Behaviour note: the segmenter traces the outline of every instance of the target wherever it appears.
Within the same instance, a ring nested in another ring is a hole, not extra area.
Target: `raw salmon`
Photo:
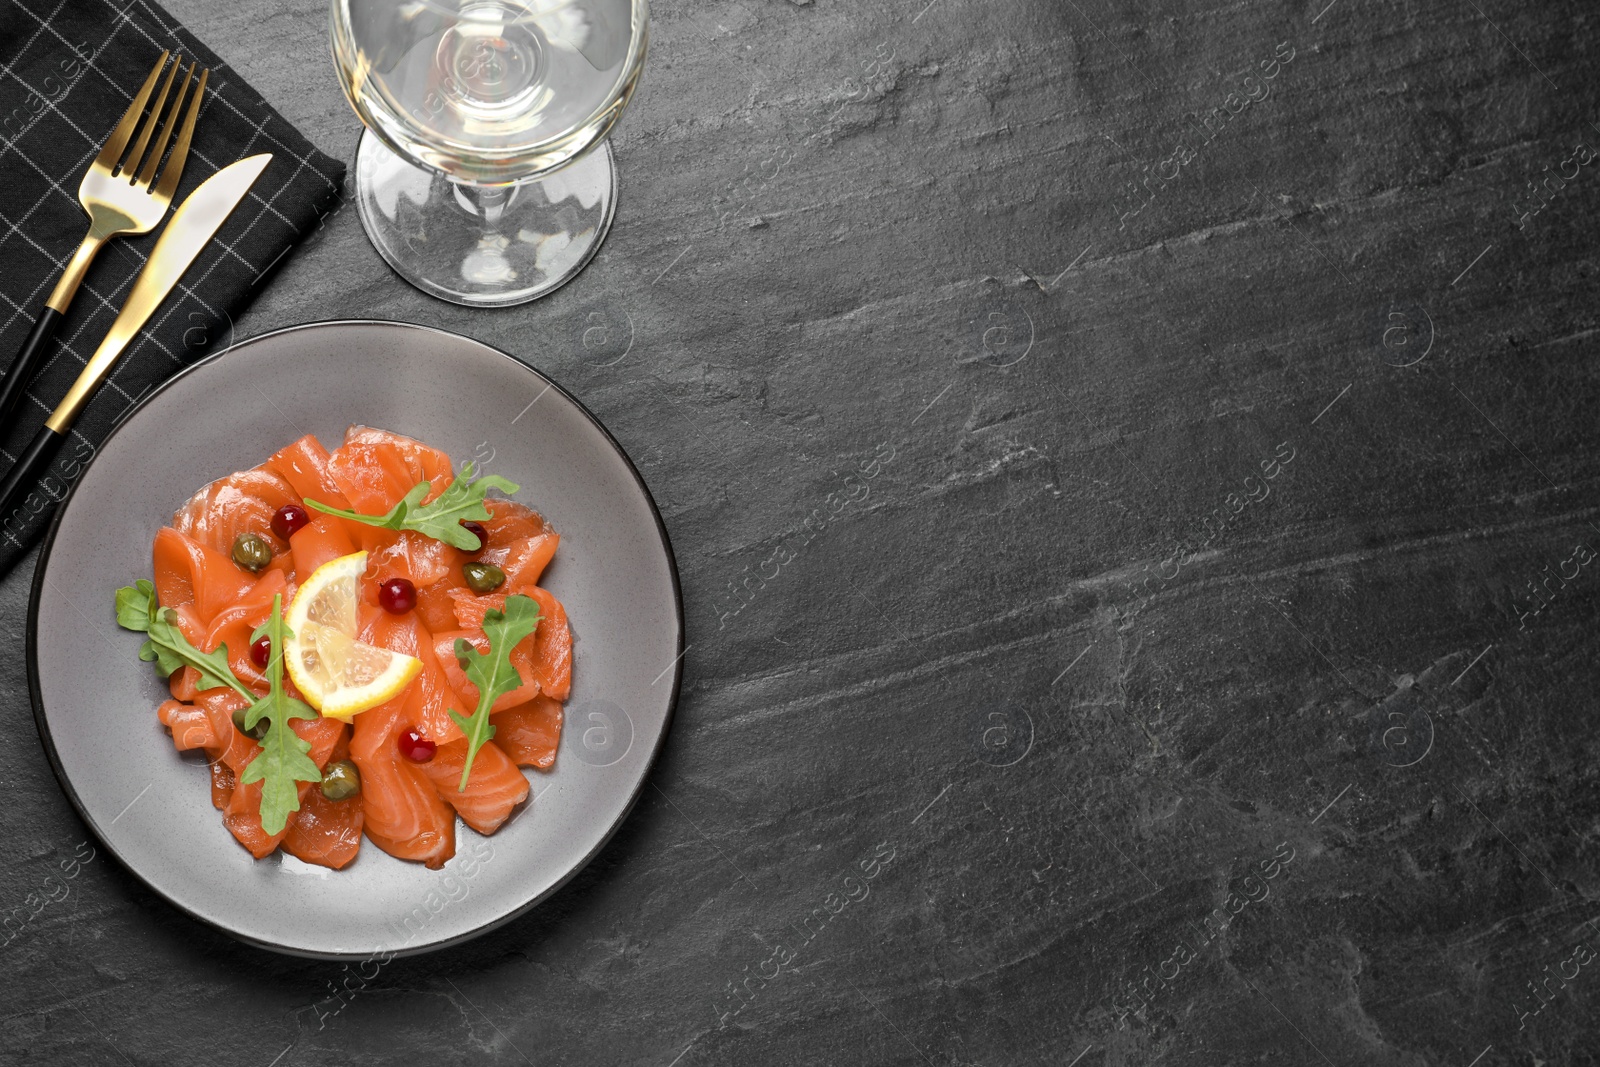
[[[491,722],[495,728],[494,741],[516,764],[547,771],[554,765],[563,723],[563,707],[561,702],[545,696],[539,696],[528,702],[491,714]]]
[[[168,699],[157,708],[157,719],[170,730],[175,747],[180,751],[202,748],[208,749],[217,747],[218,739],[204,710],[174,699]]]
[[[383,515],[420,481],[430,481],[431,488],[424,501],[432,500],[453,481],[453,469],[448,455],[411,438],[367,427],[352,427],[347,431],[344,443],[329,456],[328,467],[330,476],[343,493],[353,510],[365,515]]]
[[[359,638],[366,643],[380,646],[418,658],[423,664],[422,673],[406,691],[406,709],[411,721],[423,735],[441,746],[463,736],[449,713],[451,709],[462,710],[460,700],[437,662],[434,639],[414,612],[398,617],[378,609],[364,609]]]
[[[259,467],[214,481],[199,491],[174,516],[172,526],[179,532],[225,555],[230,552],[237,535],[248,533],[265,537],[279,553],[286,546],[271,530],[271,521],[275,512],[286,503],[299,503],[300,497],[281,475],[265,467]]]
[[[275,596],[282,596],[285,605],[292,599],[292,591],[286,591],[287,584],[282,571],[269,570],[262,575],[251,588],[213,618],[202,641],[195,643],[204,651],[213,651],[226,644],[230,665],[237,676],[248,685],[264,693],[268,687],[267,679],[255,665],[250,656],[251,637],[255,629],[267,620],[271,613]]]
[[[333,479],[329,465],[330,454],[314,435],[306,435],[269,458],[264,466],[276,472],[286,480],[301,499],[310,498],[331,507],[348,510],[350,505]]]
[[[476,754],[465,792],[458,791],[468,743],[466,737],[438,747],[433,759],[421,765],[442,799],[458,813],[469,827],[481,834],[492,834],[510,815],[513,809],[527,797],[529,789],[528,781],[507,756],[492,740],[484,744]]]
[[[422,861],[431,868],[441,867],[455,852],[454,816],[440,798],[421,766],[400,756],[397,741],[399,734],[412,726],[406,711],[405,695],[356,716],[350,747],[351,759],[357,764],[362,784],[361,800],[366,834],[385,851],[399,858]]]
[[[276,834],[267,834],[261,824],[259,813],[262,782],[236,783],[224,812],[224,823],[237,840],[258,859],[271,854],[293,828],[299,812],[291,812],[283,829]],[[308,754],[319,769],[325,767],[344,730],[344,724],[337,720],[318,717],[313,720],[292,720],[291,727],[300,737],[310,743],[311,748]],[[298,786],[299,804],[304,809],[311,783],[301,782]],[[251,741],[253,760],[261,748]]]
[[[331,802],[316,783],[300,783],[300,807],[276,836],[264,833],[259,818],[261,783],[239,784],[239,778],[261,747],[235,727],[231,716],[248,701],[230,687],[199,691],[197,671],[184,666],[169,678],[170,698],[156,710],[178,750],[202,750],[208,759],[211,797],[230,832],[257,858],[281,848],[309,863],[340,869],[357,857],[363,833],[390,855],[439,867],[455,853],[455,815],[479,833],[493,833],[528,796],[530,787],[518,765],[547,770],[554,765],[570,681],[572,641],[563,607],[538,582],[558,549],[559,537],[538,513],[512,500],[489,499],[488,546],[470,554],[413,531],[393,531],[308,509],[311,520],[285,543],[272,529],[273,515],[286,504],[313,501],[370,515],[384,514],[420,481],[430,483],[425,500],[435,499],[455,477],[448,454],[389,431],[354,426],[332,453],[310,434],[281,449],[259,467],[216,480],[197,492],[156,536],[152,552],[157,595],[191,643],[208,652],[226,645],[231,669],[247,687],[264,694],[267,682],[250,657],[250,636],[269,615],[275,595],[290,603],[299,584],[317,567],[358,550],[369,552],[358,613],[359,639],[419,658],[424,669],[396,699],[357,715],[353,727],[333,719],[296,720],[291,727],[312,745],[310,756],[320,769],[333,759],[351,758],[362,776],[360,797]],[[494,704],[495,738],[478,750],[466,791],[458,790],[467,742],[449,712],[472,713],[478,695],[455,659],[456,638],[485,649],[482,619],[515,591],[540,601],[541,625],[511,653],[523,684]],[[255,575],[232,562],[233,540],[243,532],[263,536],[274,549],[273,561]],[[377,586],[387,578],[404,578],[416,587],[417,607],[404,615],[390,615],[377,605]],[[461,565],[472,560],[493,564],[508,575],[500,593],[479,597],[466,587]],[[431,761],[415,763],[401,755],[396,739],[413,728],[438,746]]]
[[[483,524],[488,534],[489,545],[477,557],[480,561],[500,567],[507,577],[507,586],[535,585],[553,557],[559,544],[559,535],[547,525],[540,514],[512,501],[503,499],[491,499],[486,502],[492,517]]]
[[[351,554],[357,550],[354,542],[348,531],[346,520],[311,510],[309,523],[291,536],[290,541],[292,558],[296,575],[301,579],[307,578],[320,566],[335,559]]]
[[[255,582],[255,577],[234,563],[226,554],[193,539],[170,527],[164,527],[156,536],[153,548],[154,582],[161,606],[175,608],[191,605],[197,623],[207,625],[222,610],[240,599]]]
[[[363,807],[359,796],[334,801],[326,797],[319,786],[304,791],[300,810],[295,815],[282,841],[284,850],[306,862],[336,869],[343,868],[358,855],[363,825]],[[329,762],[349,758],[348,733],[341,727],[339,740],[332,752]]]

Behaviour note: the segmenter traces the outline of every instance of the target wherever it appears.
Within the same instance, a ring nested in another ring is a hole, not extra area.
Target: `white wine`
[[[335,0],[332,23],[333,52],[348,99],[365,125],[396,153],[458,180],[487,185],[512,182],[552,171],[572,161],[604,138],[627,104],[641,71],[646,39],[644,4],[620,0]]]

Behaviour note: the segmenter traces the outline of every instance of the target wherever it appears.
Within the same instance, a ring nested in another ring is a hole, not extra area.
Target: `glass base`
[[[543,297],[572,279],[589,263],[607,233],[613,217],[616,194],[615,165],[608,142],[549,176],[500,187],[465,186],[398,156],[364,129],[357,149],[355,184],[358,212],[373,246],[400,276],[428,294],[457,304],[486,307],[515,305]]]

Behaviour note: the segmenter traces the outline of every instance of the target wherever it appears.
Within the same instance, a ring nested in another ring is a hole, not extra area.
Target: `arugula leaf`
[[[363,515],[353,511],[333,508],[310,499],[304,500],[307,506],[324,513],[382,528],[397,530],[414,530],[463,550],[475,551],[483,547],[478,537],[461,525],[462,520],[486,521],[491,515],[484,502],[486,490],[493,488],[508,494],[515,493],[521,487],[498,475],[488,475],[473,480],[473,463],[469,461],[463,465],[460,475],[432,502],[424,505],[422,501],[432,486],[426,481],[417,484],[384,516]]]
[[[263,830],[269,834],[276,834],[284,828],[289,813],[299,810],[298,782],[319,782],[322,776],[314,761],[307,754],[312,746],[294,732],[289,722],[294,719],[314,720],[319,714],[303,702],[288,696],[283,687],[282,653],[285,641],[291,634],[282,616],[282,597],[275,595],[271,616],[251,635],[252,644],[265,636],[270,637],[271,649],[266,675],[270,686],[268,694],[256,700],[245,712],[245,730],[252,730],[263,718],[269,722],[268,730],[260,741],[261,751],[244,767],[239,779],[241,785],[261,781],[260,818]]]
[[[177,624],[177,612],[159,605],[152,581],[139,578],[134,586],[118,588],[115,597],[117,623],[123,628],[147,634],[147,640],[140,646],[139,659],[146,661],[154,661],[162,675],[167,678],[184,666],[194,667],[199,673],[198,690],[230,687],[253,702],[257,695],[239,681],[229,665],[227,645],[223,643],[213,653],[202,652],[187,639]]]
[[[465,639],[457,638],[454,648],[458,663],[479,691],[477,710],[470,718],[453,709],[448,712],[466,736],[469,745],[458,792],[464,792],[476,753],[496,733],[490,719],[492,704],[501,696],[519,687],[524,682],[510,662],[510,654],[515,645],[534,632],[540,620],[540,609],[537,601],[523,594],[515,594],[507,597],[503,611],[491,610],[485,613],[482,628],[490,644],[489,652],[479,652]]]

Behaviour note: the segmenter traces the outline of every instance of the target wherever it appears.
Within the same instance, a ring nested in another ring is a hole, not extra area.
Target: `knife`
[[[24,450],[0,487],[0,517],[9,517],[56,454],[76,420],[108,376],[115,363],[241,201],[273,157],[270,153],[247,157],[219,171],[203,182],[172,215],[140,273],[123,307],[101,344],[33,441]]]

